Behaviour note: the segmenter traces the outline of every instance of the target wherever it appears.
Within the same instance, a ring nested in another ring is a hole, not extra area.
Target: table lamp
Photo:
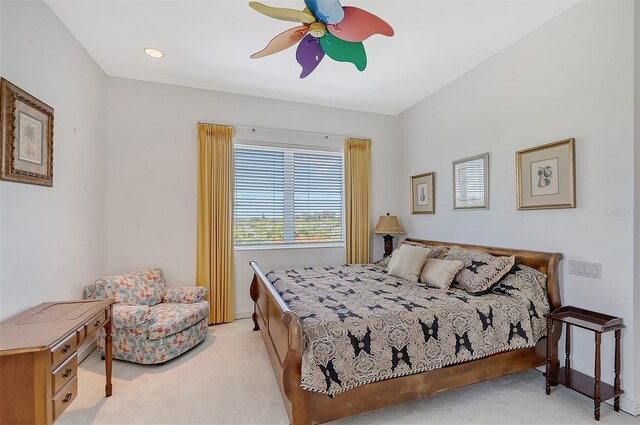
[[[404,228],[400,224],[396,216],[390,216],[388,212],[386,216],[380,216],[379,221],[373,232],[375,234],[383,234],[385,252],[384,253],[384,257],[387,257],[392,254],[393,248],[393,234],[404,234],[405,232]]]

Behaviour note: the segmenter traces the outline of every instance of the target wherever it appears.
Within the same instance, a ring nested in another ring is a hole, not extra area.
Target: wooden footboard
[[[254,302],[254,330],[260,330],[275,373],[283,400],[292,425],[315,424],[353,415],[442,392],[546,364],[546,338],[541,339],[534,347],[504,352],[480,359],[444,367],[439,369],[376,382],[357,387],[333,397],[323,394],[307,391],[300,388],[303,341],[302,327],[298,317],[292,312],[256,263],[252,261],[249,265],[255,270],[250,290],[251,297]],[[456,244],[464,248],[480,250],[498,255],[516,255],[517,261],[540,270],[548,276],[548,293],[552,311],[560,306],[560,297],[558,279],[558,266],[563,254],[527,251]],[[552,371],[557,371],[559,363],[557,349],[561,329],[557,323],[552,332]],[[430,245],[454,245],[450,243],[419,240]]]

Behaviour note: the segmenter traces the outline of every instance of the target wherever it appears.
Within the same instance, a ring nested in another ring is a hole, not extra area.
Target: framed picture
[[[54,112],[52,108],[6,80],[2,78],[0,82],[0,133],[1,137],[0,150],[0,179],[9,181],[49,186],[53,186],[53,125]]]
[[[410,177],[411,183],[411,214],[435,214],[435,176],[434,172],[430,172],[423,174],[415,175]]]
[[[454,210],[489,209],[489,152],[455,161],[453,161],[453,206]]]
[[[576,208],[575,181],[575,140],[572,138],[516,152],[517,182],[517,210],[564,208]]]

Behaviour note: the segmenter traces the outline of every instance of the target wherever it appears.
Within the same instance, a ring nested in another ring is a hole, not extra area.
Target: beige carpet
[[[107,400],[103,395],[104,377],[103,372],[104,364],[95,351],[79,366],[79,396],[55,424],[289,424],[288,420],[260,334],[252,330],[252,320],[240,320],[233,323],[209,328],[209,334],[204,342],[184,355],[162,366],[145,366],[114,360],[114,395]],[[469,423],[492,424],[595,424],[592,414],[594,404],[585,397],[564,388],[555,388],[551,396],[545,396],[543,377],[538,371],[532,370],[446,393],[334,422],[333,425],[380,424],[452,424]],[[608,405],[602,406],[601,424],[640,424],[640,420],[622,412],[617,413]]]

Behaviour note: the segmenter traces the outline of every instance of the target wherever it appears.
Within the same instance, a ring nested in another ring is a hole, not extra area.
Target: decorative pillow
[[[520,294],[527,297],[532,292],[544,294],[541,298],[547,299],[547,276],[543,273],[537,270],[522,264],[517,264],[492,288],[491,292],[502,295],[516,295]]]
[[[472,251],[454,248],[451,248],[445,258],[447,260],[455,260],[462,261],[465,267],[458,273],[452,285],[466,291],[472,295],[480,295],[490,291],[493,285],[499,282],[501,278],[511,270],[515,262],[515,256],[507,257],[496,257],[484,252]]]
[[[441,289],[449,289],[452,282],[460,270],[464,268],[464,263],[460,261],[444,260],[442,259],[428,258],[422,270],[419,281]]]
[[[389,275],[401,278],[411,282],[418,282],[420,274],[424,265],[427,260],[430,250],[426,248],[403,244],[393,255],[389,264],[388,273]]]
[[[435,246],[427,245],[421,242],[404,240],[402,244],[427,248],[431,250],[428,258],[434,258],[441,259],[445,257],[450,247],[444,246]]]
[[[398,249],[394,250],[392,254],[388,256],[381,259],[374,263],[377,266],[386,270],[387,270],[388,267],[391,259],[393,255],[397,250]]]
[[[446,246],[427,246],[431,251],[429,255],[429,258],[436,259],[444,259],[444,258],[447,254],[450,248]]]

